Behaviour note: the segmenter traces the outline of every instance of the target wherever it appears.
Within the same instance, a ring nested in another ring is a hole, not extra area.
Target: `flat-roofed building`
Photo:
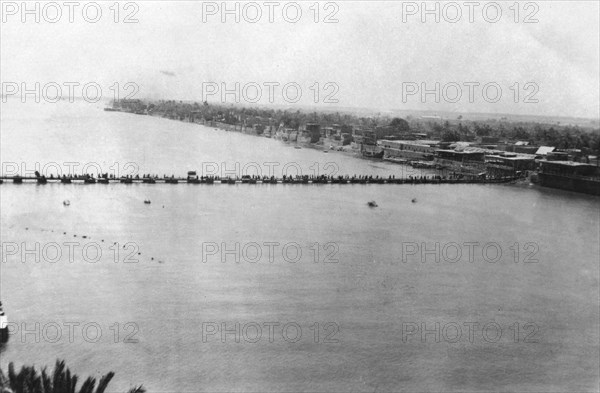
[[[437,149],[435,152],[434,156],[436,164],[446,169],[465,174],[478,174],[485,173],[486,169],[485,162],[485,153],[482,148],[474,151]]]
[[[414,141],[398,140],[381,140],[376,143],[383,148],[384,154],[383,158],[390,161],[414,160],[431,161],[434,159],[434,153],[437,148],[439,148],[439,141],[418,140]]]
[[[537,150],[535,154],[538,155],[544,156],[551,152],[555,150],[555,147],[544,146],[540,146]]]
[[[491,154],[485,156],[485,160],[487,173],[493,177],[500,176],[517,176],[525,173],[534,170],[536,166],[534,155],[522,155],[507,153],[503,154]]]
[[[551,161],[569,161],[569,153],[565,152],[554,151],[550,152],[546,155],[546,160]]]

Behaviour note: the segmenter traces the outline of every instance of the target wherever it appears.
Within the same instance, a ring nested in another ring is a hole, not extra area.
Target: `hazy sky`
[[[97,23],[86,22],[82,14],[86,2],[79,3],[73,13],[74,23],[69,23],[69,8],[59,1],[62,16],[55,24],[56,8],[39,3],[40,22],[36,23],[34,14],[22,15],[21,2],[2,2],[1,47],[1,78],[3,83],[14,82],[32,87],[34,83],[95,82],[102,87],[104,96],[111,97],[110,85],[134,81],[140,88],[135,96],[201,100],[204,83],[226,83],[229,88],[254,82],[262,86],[262,104],[267,103],[269,90],[265,82],[280,83],[274,89],[275,103],[284,104],[294,98],[294,88],[288,90],[288,100],[284,99],[282,88],[286,83],[297,83],[302,90],[301,105],[314,104],[315,81],[319,83],[319,105],[329,106],[469,112],[483,112],[598,117],[600,76],[599,65],[599,1],[563,2],[558,1],[526,2],[478,2],[470,22],[469,7],[461,1],[452,4],[427,2],[429,8],[439,7],[440,20],[437,24],[433,13],[422,23],[422,2],[322,2],[317,4],[320,12],[315,24],[315,2],[297,2],[303,14],[297,24],[286,21],[282,14],[286,5],[288,20],[295,18],[295,5],[281,1],[274,9],[273,23],[269,23],[269,8],[261,1],[257,3],[263,15],[258,24],[247,21],[255,16],[256,8],[239,2],[240,22],[236,24],[233,13],[221,22],[222,2],[160,1],[135,1],[126,8],[121,1],[117,24],[112,2],[98,2],[102,14]],[[433,93],[422,98],[420,93],[402,96],[410,89],[425,87],[434,91],[436,82],[440,83],[440,104]],[[322,102],[335,86],[339,88],[332,97],[339,103]],[[123,23],[123,18],[133,12],[137,23]],[[323,23],[323,19],[332,12],[338,23]],[[87,16],[91,21],[95,15],[95,7],[88,5]],[[469,82],[480,84],[473,87],[473,102],[469,102]],[[458,8],[463,13],[457,23],[450,23]],[[496,23],[489,22],[496,17],[496,3],[503,12]],[[481,86],[494,82],[485,98]],[[209,102],[222,100],[218,93],[208,98]],[[255,95],[255,89],[245,91],[251,100]],[[462,97],[456,100],[457,86],[461,87]],[[234,102],[234,95],[228,95],[225,102]],[[28,2],[28,7],[34,11],[36,2]],[[496,87],[501,87],[501,97],[496,97]],[[228,2],[227,7],[234,9],[236,2]],[[537,23],[523,23],[527,17]]]

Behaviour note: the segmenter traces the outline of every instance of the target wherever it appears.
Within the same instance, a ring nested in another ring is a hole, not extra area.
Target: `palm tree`
[[[7,377],[0,368],[0,393],[104,393],[108,385],[115,375],[112,371],[101,377],[96,387],[96,379],[91,377],[87,378],[77,391],[78,376],[74,374],[65,366],[65,362],[57,360],[53,373],[51,375],[43,368],[40,375],[34,367],[25,366],[17,373],[12,362],[9,365]],[[128,393],[146,393],[145,389],[141,386],[130,389]]]

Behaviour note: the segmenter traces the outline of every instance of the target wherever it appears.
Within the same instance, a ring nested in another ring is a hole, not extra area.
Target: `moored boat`
[[[382,158],[384,153],[383,149],[379,146],[372,144],[362,144],[361,147],[361,153],[363,157],[370,158]]]
[[[0,304],[0,344],[3,344],[7,342],[9,338],[8,320],[3,310],[2,303],[1,301]]]

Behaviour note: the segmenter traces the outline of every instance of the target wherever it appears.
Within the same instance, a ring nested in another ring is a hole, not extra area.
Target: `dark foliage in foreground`
[[[19,372],[15,371],[14,364],[11,362],[8,369],[8,376],[0,368],[0,393],[104,393],[115,374],[111,372],[101,377],[97,384],[96,378],[88,377],[78,390],[77,385],[79,377],[71,372],[65,365],[65,362],[57,360],[55,367],[52,373],[48,372],[45,367],[39,374],[34,367],[27,366],[23,366]],[[128,393],[145,393],[145,389],[141,386],[130,389]]]

